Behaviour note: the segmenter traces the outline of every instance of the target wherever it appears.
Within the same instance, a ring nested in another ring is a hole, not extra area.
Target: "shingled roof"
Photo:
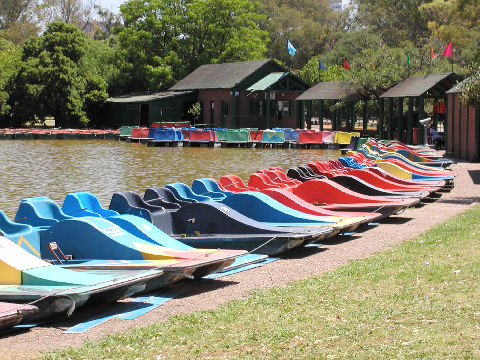
[[[273,68],[277,71],[284,71],[283,68],[272,60],[261,60],[240,62],[216,64],[202,65],[169,89],[173,91],[186,90],[211,89],[231,89],[237,87],[244,82],[246,86],[251,85],[247,80],[252,75],[263,67],[268,66]]]
[[[344,82],[320,82],[300,95],[296,100],[338,100],[342,99],[354,93],[354,91],[349,87],[348,83]]]
[[[431,74],[424,76],[415,76],[409,77],[391,88],[379,97],[382,98],[411,97],[417,97],[429,92],[430,95],[435,96],[441,96],[461,79],[460,76],[452,72],[447,73]]]

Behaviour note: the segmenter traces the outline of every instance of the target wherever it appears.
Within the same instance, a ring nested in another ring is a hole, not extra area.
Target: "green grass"
[[[274,359],[458,359],[480,358],[480,206],[477,205],[442,225],[436,227],[416,238],[370,258],[356,261],[323,275],[292,283],[285,287],[256,292],[247,300],[230,302],[214,311],[206,311],[184,316],[176,316],[165,322],[116,335],[108,336],[101,341],[88,343],[81,347],[48,354],[45,359],[189,359],[196,358],[230,359],[234,358],[247,359],[265,358]]]

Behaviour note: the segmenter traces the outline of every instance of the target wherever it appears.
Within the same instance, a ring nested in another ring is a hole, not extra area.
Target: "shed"
[[[168,90],[173,91],[197,91],[198,99],[202,106],[202,122],[216,126],[236,128],[244,127],[269,128],[273,126],[282,127],[294,127],[299,126],[297,116],[301,112],[293,106],[295,98],[309,87],[305,82],[289,72],[275,61],[267,59],[263,60],[249,61],[230,63],[202,65]]]
[[[447,112],[447,126],[448,130],[446,134],[446,150],[448,154],[458,158],[476,162],[480,162],[480,105],[462,104],[460,100],[461,90],[461,85],[466,82],[470,81],[469,77],[446,92],[448,105]]]
[[[191,115],[187,112],[195,100],[195,91],[180,91],[176,92],[170,91],[164,91],[155,93],[127,95],[109,98],[104,109],[103,126],[114,127],[119,127],[123,125],[131,125],[150,126],[154,122],[170,122],[187,121],[191,120]]]

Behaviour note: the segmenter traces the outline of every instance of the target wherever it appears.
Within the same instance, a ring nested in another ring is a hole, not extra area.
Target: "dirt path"
[[[475,202],[480,202],[480,164],[459,163],[451,167],[460,173],[455,181],[456,187],[449,193],[444,193],[440,199],[421,208],[409,209],[402,214],[383,221],[379,226],[370,228],[366,231],[344,239],[339,237],[318,249],[303,249],[295,251],[285,258],[264,266],[216,280],[207,280],[191,282],[181,285],[185,291],[182,296],[178,297],[149,313],[135,320],[125,320],[113,319],[82,334],[62,334],[63,329],[71,327],[81,320],[90,318],[95,309],[79,311],[68,321],[34,329],[0,338],[0,359],[29,359],[37,357],[50,350],[78,346],[89,340],[97,340],[107,334],[115,333],[165,320],[173,315],[190,313],[213,308],[230,300],[248,297],[252,290],[284,285],[288,282],[323,273],[332,270],[353,260],[367,257],[379,251],[384,250],[400,242],[411,238],[465,210]]]

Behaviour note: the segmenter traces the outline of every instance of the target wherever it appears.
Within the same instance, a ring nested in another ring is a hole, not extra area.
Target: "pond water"
[[[0,160],[2,164],[0,175],[0,209],[13,219],[20,201],[24,198],[38,196],[47,196],[61,204],[67,192],[87,191],[96,195],[104,206],[108,207],[112,193],[116,191],[132,190],[143,195],[145,188],[180,181],[190,185],[195,178],[204,177],[218,178],[225,174],[235,174],[247,181],[249,175],[258,169],[278,166],[285,169],[312,161],[320,161],[341,155],[339,151],[311,149],[256,149],[179,147],[175,148],[149,147],[143,144],[106,140],[0,140]]]

